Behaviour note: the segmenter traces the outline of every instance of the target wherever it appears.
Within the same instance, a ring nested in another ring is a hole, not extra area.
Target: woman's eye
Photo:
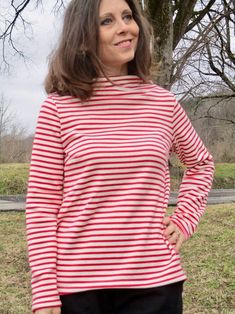
[[[122,18],[127,21],[131,21],[133,18],[132,14],[127,14]]]
[[[101,21],[101,25],[108,25],[112,23],[112,19],[110,18],[105,18],[105,19]]]

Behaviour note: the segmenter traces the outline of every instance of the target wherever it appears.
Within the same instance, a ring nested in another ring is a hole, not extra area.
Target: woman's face
[[[134,58],[137,46],[139,33],[139,28],[132,15],[132,11],[126,1],[122,0],[101,0],[99,11],[99,35],[98,54],[100,59],[103,64],[105,74],[111,76],[122,75],[126,75],[128,71],[127,64]]]

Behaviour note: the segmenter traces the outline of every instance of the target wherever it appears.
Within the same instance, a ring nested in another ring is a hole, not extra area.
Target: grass
[[[234,220],[235,204],[226,204],[222,205],[209,205],[199,225],[197,233],[189,240],[184,245],[181,253],[184,266],[187,271],[188,280],[186,281],[184,291],[184,314],[206,314],[204,313],[230,314],[235,313],[235,304],[231,297],[234,295],[234,260],[232,243],[234,242]],[[0,213],[0,220],[0,294],[1,314],[27,314],[31,313],[30,299],[30,277],[27,259],[25,236],[25,220],[24,213],[10,212],[12,213]]]
[[[24,213],[0,213],[0,271],[0,294],[1,314],[26,314],[30,313],[30,275],[27,260],[25,236],[25,232]]]
[[[0,195],[10,195],[25,194],[27,189],[27,184],[29,168],[29,165],[25,163],[19,164],[0,164]],[[218,189],[235,188],[235,163],[217,163],[216,165],[215,176],[213,186],[214,189]],[[179,164],[175,164],[173,168],[171,168],[171,175],[172,179],[171,182],[172,190],[177,190],[182,176],[182,168]]]
[[[218,163],[216,164],[215,173],[215,177],[213,185],[214,188],[220,188],[221,186],[224,188],[235,188],[235,163]]]
[[[214,313],[222,313],[226,314],[235,313],[235,299],[232,300],[235,291],[234,262],[234,249],[233,245],[235,237],[234,227],[235,219],[234,210],[235,212],[235,204],[222,204],[218,205],[210,205],[207,210],[202,219],[197,232],[183,247],[182,254],[185,267],[188,272],[188,280],[185,286],[185,314]]]

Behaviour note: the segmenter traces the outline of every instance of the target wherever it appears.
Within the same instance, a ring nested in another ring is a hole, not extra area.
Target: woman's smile
[[[122,48],[124,48],[129,49],[127,48],[132,48],[132,40],[124,40],[114,45]]]

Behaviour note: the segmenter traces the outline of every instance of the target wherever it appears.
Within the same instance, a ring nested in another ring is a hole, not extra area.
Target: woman
[[[149,25],[143,17],[137,0],[72,0],[66,11],[63,31],[59,46],[52,58],[46,82],[48,97],[43,104],[39,115],[33,148],[27,202],[27,233],[30,266],[32,271],[33,311],[38,314],[125,314],[182,313],[182,288],[186,276],[181,266],[179,251],[182,243],[192,235],[204,210],[212,179],[213,169],[212,158],[194,130],[185,113],[172,94],[149,81],[149,72],[151,64]],[[177,208],[171,216],[165,217],[170,191],[168,160],[171,149],[175,151],[187,168],[181,185]]]

